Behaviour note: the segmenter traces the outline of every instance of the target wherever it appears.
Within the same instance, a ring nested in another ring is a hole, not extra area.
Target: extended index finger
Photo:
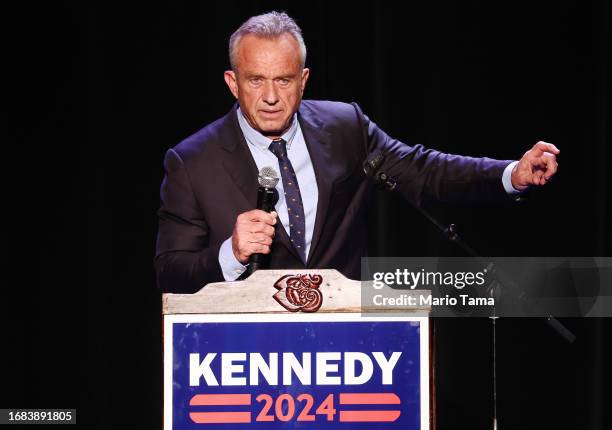
[[[538,154],[535,154],[538,156],[545,152],[549,152],[554,154],[556,155],[560,153],[560,151],[554,144],[542,141],[538,141],[534,146],[534,148]]]

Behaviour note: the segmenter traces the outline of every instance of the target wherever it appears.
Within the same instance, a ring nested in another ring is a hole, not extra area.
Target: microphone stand
[[[459,236],[456,225],[452,223],[446,227],[428,212],[417,205],[412,205],[437,228],[446,239],[462,248],[467,254],[474,258],[485,268],[484,272],[492,277],[491,281],[485,290],[486,295],[493,298],[501,296],[502,289],[515,293],[514,289],[500,270],[498,270],[493,261],[480,255]],[[372,158],[364,161],[363,166],[364,173],[373,180],[375,184],[387,191],[393,191],[397,185],[396,180],[380,169],[386,155],[381,151]],[[497,430],[497,379],[496,356],[496,322],[498,318],[493,305],[493,315],[489,317],[492,321],[493,341],[492,359],[493,363],[493,429]],[[576,335],[572,332],[553,316],[549,315],[545,319],[546,324],[567,342],[571,344],[575,341]],[[518,300],[523,301],[525,296],[518,293]]]

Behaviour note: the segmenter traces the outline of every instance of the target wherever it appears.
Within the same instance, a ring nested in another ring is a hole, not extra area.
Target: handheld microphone
[[[258,178],[259,185],[258,189],[257,208],[258,209],[268,212],[273,212],[275,204],[278,200],[278,193],[275,187],[279,181],[279,174],[271,167],[264,167],[259,171]],[[250,255],[248,270],[249,275],[253,273],[257,270],[267,268],[269,261],[269,255],[258,253]]]

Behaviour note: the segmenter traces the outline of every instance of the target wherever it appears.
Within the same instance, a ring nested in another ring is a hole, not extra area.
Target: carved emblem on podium
[[[296,275],[286,275],[280,278],[275,282],[274,287],[278,290],[273,296],[276,301],[287,310],[293,312],[301,311],[310,313],[315,312],[321,307],[323,298],[321,291],[319,289],[323,279],[321,275],[316,274],[310,275],[306,274],[304,275],[298,274]]]

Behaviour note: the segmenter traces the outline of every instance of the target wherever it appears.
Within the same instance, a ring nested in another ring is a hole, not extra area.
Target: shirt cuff
[[[241,264],[236,258],[232,250],[231,237],[230,237],[221,245],[218,258],[224,279],[227,281],[234,281],[240,277],[243,274],[247,267]]]
[[[511,179],[512,171],[516,164],[518,164],[518,161],[513,161],[505,168],[502,177],[502,183],[505,190],[508,195],[513,196],[520,194],[522,191],[518,190],[513,187]]]

